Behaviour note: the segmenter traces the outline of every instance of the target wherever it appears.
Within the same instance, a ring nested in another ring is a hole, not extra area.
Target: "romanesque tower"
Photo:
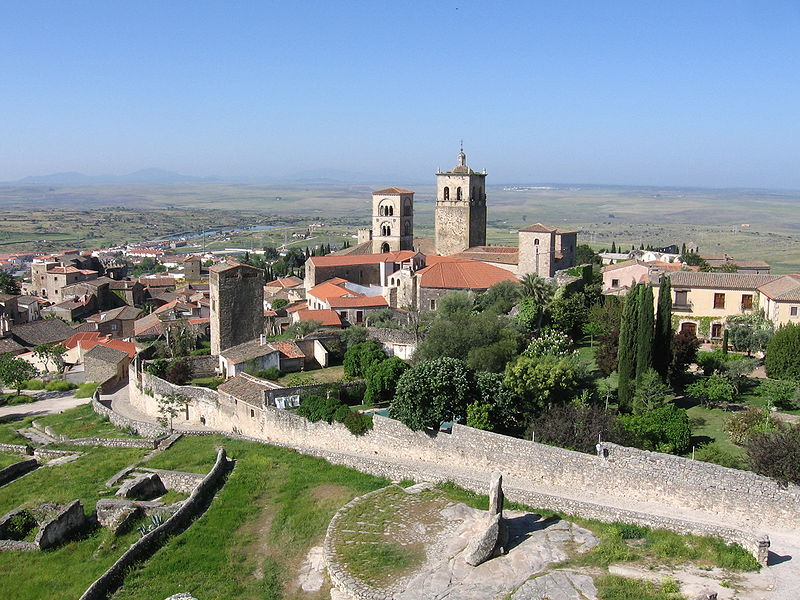
[[[450,171],[436,173],[437,181],[437,190],[435,214],[435,241],[437,254],[449,255],[463,251],[474,246],[483,246],[486,242],[486,203],[485,184],[486,172],[478,173],[467,166],[463,146],[458,155],[458,164]]]
[[[372,253],[382,253],[413,249],[413,202],[414,192],[394,187],[373,192],[372,243]]]

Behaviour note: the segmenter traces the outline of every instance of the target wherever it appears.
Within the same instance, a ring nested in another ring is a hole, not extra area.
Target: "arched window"
[[[538,246],[540,242],[539,238],[534,240],[534,245]]]
[[[461,201],[462,199],[462,189],[459,185],[456,190],[456,199],[457,201]]]
[[[411,202],[410,199],[406,199],[404,203],[404,215],[407,216],[411,216],[412,212]]]
[[[389,216],[393,216],[393,206],[389,206],[388,208],[388,212]]]
[[[383,253],[387,253],[390,251],[390,247],[388,243],[384,242],[381,247],[381,252]]]
[[[404,225],[404,235],[408,236],[411,235],[411,223],[407,221],[406,221]]]
[[[450,192],[449,187],[446,186],[444,189],[444,197],[443,195],[444,200],[449,200],[450,198]]]

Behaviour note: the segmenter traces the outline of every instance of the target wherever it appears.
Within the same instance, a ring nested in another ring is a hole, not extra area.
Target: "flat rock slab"
[[[297,585],[303,592],[310,593],[314,593],[320,591],[325,581],[324,573],[325,569],[324,560],[324,552],[322,546],[317,546],[310,549],[303,565],[301,566],[297,581]]]
[[[591,577],[567,571],[557,571],[529,580],[524,584],[511,596],[511,600],[597,600],[597,590]]]

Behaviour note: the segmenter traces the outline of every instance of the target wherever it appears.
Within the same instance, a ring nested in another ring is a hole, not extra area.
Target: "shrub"
[[[25,381],[23,387],[27,390],[41,390],[45,389],[45,383],[40,379],[32,379]]]
[[[210,349],[211,348],[199,348],[194,350],[193,350],[188,354],[191,356],[204,356],[209,355],[211,354]]]
[[[46,391],[68,391],[74,389],[76,386],[70,382],[65,380],[56,380],[49,382],[45,386]]]
[[[800,379],[800,354],[797,350],[800,346],[800,325],[788,324],[778,329],[767,346],[765,364],[767,376],[774,379],[789,379],[796,380]]]
[[[87,398],[92,396],[99,385],[99,382],[87,382],[79,385],[77,389],[73,395],[77,398]]]
[[[14,405],[27,404],[36,401],[34,397],[24,394],[16,395],[12,394],[6,397],[6,405]]]
[[[707,376],[722,372],[725,363],[729,355],[718,349],[710,352],[698,352],[695,361],[698,366],[703,370],[703,374]]]
[[[686,411],[673,405],[669,404],[642,414],[623,415],[619,419],[624,432],[629,436],[629,443],[643,449],[668,453],[683,454],[689,449],[691,441],[691,432]]]
[[[543,411],[537,418],[532,421],[532,427],[537,441],[591,454],[595,452],[595,447],[600,437],[606,440],[613,439],[613,432],[615,428],[615,418],[613,414],[604,410],[602,406],[585,404],[575,401],[564,404],[555,404]]]
[[[345,374],[351,377],[365,377],[370,367],[374,364],[381,362],[387,358],[386,354],[377,344],[367,341],[349,347],[345,353],[343,362]]]
[[[37,526],[37,522],[32,513],[26,509],[21,511],[9,519],[6,525],[6,529],[8,533],[9,538],[13,540],[23,540],[32,529]]]
[[[337,398],[312,395],[303,399],[297,410],[298,414],[313,422],[323,421],[331,422],[337,409],[339,408],[340,402]]]
[[[164,374],[164,379],[176,385],[185,385],[192,377],[192,367],[186,360],[181,358],[182,359],[176,359],[170,362]]]
[[[522,355],[534,358],[547,355],[554,356],[569,356],[572,352],[572,339],[566,334],[560,331],[546,327],[536,338],[533,338]]]
[[[740,458],[727,451],[715,441],[704,445],[695,451],[695,460],[707,462],[730,468],[743,469],[745,465]]]
[[[410,366],[398,357],[390,357],[388,359],[372,364],[366,372],[366,388],[364,396],[364,405],[372,406],[391,401],[394,396],[395,391],[399,378]]]
[[[760,397],[765,399],[768,403],[785,410],[792,410],[797,408],[800,404],[798,401],[798,384],[794,381],[772,380],[764,380],[758,388],[757,393]]]
[[[280,370],[275,367],[268,367],[270,368],[259,371],[257,376],[260,378],[270,380],[276,380],[282,376]]]
[[[750,406],[744,411],[739,412],[726,420],[724,429],[734,444],[740,445],[744,445],[753,433],[768,431],[775,428],[775,421],[770,415],[768,411]]]
[[[273,310],[277,310],[286,306],[289,304],[289,300],[282,298],[278,298],[276,299],[271,301],[271,307]]]
[[[691,397],[703,401],[708,404],[720,402],[728,402],[732,401],[735,391],[733,384],[725,377],[718,375],[711,375],[692,384],[686,387],[686,394]]]
[[[784,483],[791,482],[800,485],[800,427],[785,425],[773,431],[756,432],[745,442],[749,465],[755,472],[778,480]]]

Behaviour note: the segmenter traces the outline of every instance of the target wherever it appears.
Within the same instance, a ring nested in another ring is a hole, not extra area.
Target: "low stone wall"
[[[86,446],[118,448],[132,448],[155,449],[161,440],[166,438],[164,436],[155,439],[151,438],[99,438],[95,437],[70,439],[62,435],[57,438],[61,443],[74,446]]]
[[[0,486],[4,485],[37,468],[39,464],[36,458],[28,458],[15,463],[14,463],[0,470]]]
[[[26,455],[33,455],[33,448],[29,445],[0,443],[0,451],[4,452],[21,454]]]
[[[192,368],[192,376],[196,378],[199,377],[209,377],[217,375],[216,371],[219,365],[219,361],[218,357],[207,355],[209,356],[194,356],[186,357],[185,359]]]
[[[54,518],[44,523],[41,527],[35,539],[35,544],[42,550],[54,547],[62,543],[68,539],[78,531],[85,526],[86,518],[84,514],[83,507],[79,500],[74,500],[57,514]]]
[[[41,447],[34,450],[34,457],[42,461],[46,461],[67,456],[71,456],[79,454],[77,451],[57,450]]]
[[[194,490],[202,481],[204,477],[202,474],[145,468],[141,468],[138,470],[156,474],[160,479],[166,489],[191,494]]]
[[[360,581],[352,577],[348,572],[336,559],[334,547],[333,536],[339,521],[348,511],[352,507],[373,496],[383,492],[388,488],[384,487],[355,498],[339,509],[329,523],[323,545],[323,560],[333,586],[349,600],[390,600],[391,596],[382,595],[377,590],[365,585]]]
[[[126,571],[136,563],[147,559],[158,550],[169,537],[186,529],[194,518],[203,512],[221,485],[230,465],[224,450],[220,449],[213,467],[178,510],[161,525],[138,540],[99,578],[85,591],[79,600],[105,600],[121,585]]]
[[[166,429],[157,424],[127,418],[115,412],[109,407],[105,405],[101,402],[99,393],[96,393],[92,401],[92,407],[95,412],[108,418],[111,423],[119,427],[128,429],[139,435],[150,438],[157,438],[167,434]],[[130,386],[136,385],[131,380]]]

